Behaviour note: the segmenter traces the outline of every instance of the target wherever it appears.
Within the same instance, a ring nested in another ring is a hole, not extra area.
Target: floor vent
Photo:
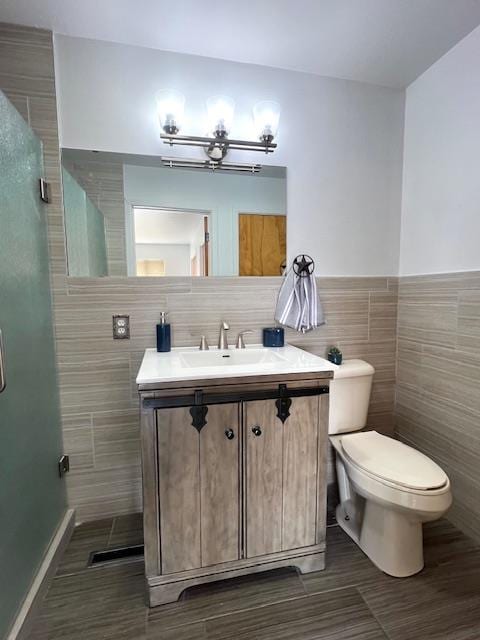
[[[124,547],[115,548],[107,550],[92,552],[89,557],[88,565],[89,567],[107,564],[117,562],[138,560],[144,556],[144,544],[139,545],[135,545]]]

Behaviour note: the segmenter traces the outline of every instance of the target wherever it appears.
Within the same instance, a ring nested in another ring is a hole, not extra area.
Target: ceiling
[[[110,41],[282,68],[394,87],[406,87],[460,40],[480,24],[480,0],[250,0],[59,0],[0,0],[0,21],[43,27],[62,34]]]
[[[135,207],[134,212],[135,242],[142,244],[161,244],[188,245],[194,242],[202,231],[204,214],[179,211],[168,211],[150,208],[145,208]]]

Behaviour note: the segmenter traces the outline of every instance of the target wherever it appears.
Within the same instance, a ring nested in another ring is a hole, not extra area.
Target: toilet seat
[[[344,454],[354,465],[380,481],[384,481],[399,488],[403,488],[408,491],[420,491],[437,490],[448,485],[448,478],[445,473],[438,465],[425,455],[403,443],[373,431],[343,435],[341,441]]]

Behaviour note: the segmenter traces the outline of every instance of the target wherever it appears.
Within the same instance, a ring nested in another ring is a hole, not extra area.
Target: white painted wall
[[[477,28],[407,88],[405,128],[405,144],[400,271],[401,275],[463,271],[480,269],[480,28]]]
[[[205,135],[205,99],[212,94],[225,93],[236,100],[237,115],[232,136],[252,137],[251,112],[254,103],[262,99],[275,99],[283,106],[277,152],[268,158],[255,154],[232,153],[231,159],[262,162],[287,166],[288,253],[290,258],[300,252],[309,253],[315,258],[319,275],[385,275],[398,273],[403,129],[404,91],[271,68],[165,52],[156,50],[56,35],[55,44],[61,144],[66,147],[146,154],[172,154],[172,150],[161,143],[155,109],[155,93],[161,88],[176,87],[187,96],[185,132]],[[200,152],[186,149],[175,153],[192,156]]]
[[[181,245],[165,244],[158,244],[150,243],[146,244],[138,243],[135,247],[137,260],[165,260],[165,276],[190,276],[190,245],[186,244]]]

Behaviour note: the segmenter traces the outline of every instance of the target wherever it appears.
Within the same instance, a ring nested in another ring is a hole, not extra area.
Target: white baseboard
[[[75,513],[74,509],[68,509],[54,535],[40,566],[9,633],[6,640],[26,640],[31,630],[33,622],[48,588],[49,584],[55,573],[61,558],[73,532],[75,521]]]

